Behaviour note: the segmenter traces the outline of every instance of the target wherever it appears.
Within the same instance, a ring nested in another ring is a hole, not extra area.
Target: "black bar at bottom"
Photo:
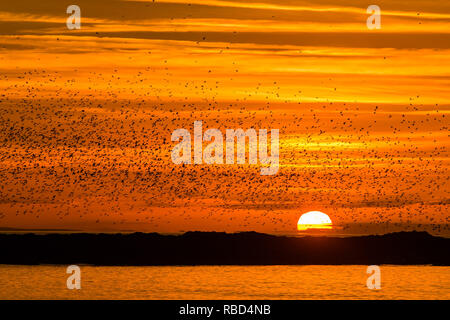
[[[0,310],[5,316],[9,310],[17,318],[25,314],[35,316],[41,315],[47,317],[53,315],[61,320],[67,316],[85,318],[88,314],[90,319],[97,317],[105,318],[111,316],[115,318],[133,319],[139,317],[139,319],[172,319],[176,320],[191,319],[237,319],[303,319],[315,316],[325,319],[329,317],[347,319],[352,318],[359,319],[380,317],[380,319],[398,317],[403,320],[410,316],[416,316],[425,312],[427,318],[438,317],[447,314],[450,305],[449,300],[441,301],[325,301],[278,301],[266,300],[254,301],[250,300],[238,301],[171,300],[157,301],[125,301],[0,301]]]

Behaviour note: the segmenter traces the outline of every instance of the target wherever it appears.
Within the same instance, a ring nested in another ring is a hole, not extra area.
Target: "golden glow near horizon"
[[[311,211],[302,215],[299,219],[297,225],[297,229],[300,231],[304,231],[313,229],[317,230],[321,230],[332,229],[332,222],[328,215],[322,212],[318,211]]]
[[[450,40],[450,5],[442,2],[393,0],[377,2],[381,9],[381,30],[367,30],[367,2],[356,0],[349,3],[336,0],[188,1],[79,1],[81,12],[81,30],[68,30],[66,9],[59,0],[25,1],[0,3],[0,227],[90,230],[127,230],[177,232],[188,230],[294,232],[299,213],[318,207],[332,216],[334,225],[356,224],[359,232],[368,232],[367,228],[421,228],[437,233],[449,233],[449,186]],[[212,166],[208,165],[176,166],[170,160],[172,130],[179,128],[191,129],[194,120],[201,120],[205,129],[279,129],[280,171],[270,178],[258,176],[259,167],[251,165]]]

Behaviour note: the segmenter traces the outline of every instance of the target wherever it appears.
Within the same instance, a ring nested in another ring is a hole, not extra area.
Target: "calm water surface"
[[[28,266],[0,265],[0,299],[450,299],[450,267],[420,266],[381,266],[381,290],[369,290],[366,286],[366,266],[207,266],[145,267],[107,267],[81,266],[81,290],[69,290],[66,286],[66,266]]]

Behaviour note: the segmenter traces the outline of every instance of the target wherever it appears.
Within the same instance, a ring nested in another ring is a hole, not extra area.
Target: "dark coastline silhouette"
[[[90,234],[86,233],[72,234],[0,234],[0,264],[17,264],[21,265],[38,264],[63,264],[124,265],[305,265],[309,264],[322,265],[360,264],[364,265],[379,264],[417,265],[421,264],[450,265],[450,239],[431,236],[425,232],[402,232],[389,234],[340,238],[311,236],[299,237],[276,236],[252,232],[245,232],[232,234],[212,232],[188,232],[181,235],[163,235],[155,233],[113,234]]]

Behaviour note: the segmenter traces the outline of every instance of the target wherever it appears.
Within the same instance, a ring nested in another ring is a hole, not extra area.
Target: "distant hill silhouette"
[[[360,264],[364,265],[379,264],[419,264],[450,265],[450,239],[434,237],[425,232],[406,232],[394,233],[378,236],[365,236],[341,238],[331,237],[296,237],[276,236],[252,232],[237,233],[233,234],[210,232],[188,232],[181,235],[163,235],[155,233],[112,234],[48,234],[44,235],[28,234],[0,234],[0,264],[81,264],[104,265],[295,265],[316,264],[321,265]]]

